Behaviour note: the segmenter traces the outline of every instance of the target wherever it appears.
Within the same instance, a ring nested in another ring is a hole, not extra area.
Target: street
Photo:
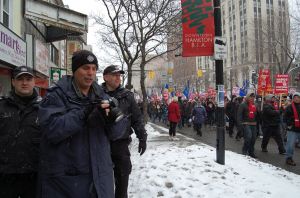
[[[295,148],[294,152],[294,156],[293,158],[297,165],[295,166],[287,166],[285,163],[285,156],[278,153],[276,142],[271,137],[268,147],[268,153],[261,152],[261,144],[262,138],[257,138],[255,146],[255,153],[258,158],[256,159],[262,162],[268,163],[294,173],[300,175],[300,148]],[[185,126],[181,129],[177,128],[177,132],[211,146],[215,147],[216,143],[216,128],[207,126],[202,128],[202,137],[198,136],[191,126],[190,128]],[[242,154],[243,139],[236,141],[235,138],[230,138],[225,130],[225,150],[229,150],[237,153]],[[151,126],[158,130],[160,129],[156,125],[162,126],[163,127],[168,128],[167,126],[161,123],[157,122],[155,124],[151,124]],[[226,155],[225,157],[225,165],[226,163]]]

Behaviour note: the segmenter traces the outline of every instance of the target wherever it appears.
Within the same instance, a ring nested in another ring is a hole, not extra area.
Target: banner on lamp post
[[[201,1],[195,0],[181,0],[182,10],[182,38],[183,42],[182,49],[182,57],[201,56],[212,56],[214,53],[214,37],[215,33],[214,26],[214,15],[213,4],[212,0]]]

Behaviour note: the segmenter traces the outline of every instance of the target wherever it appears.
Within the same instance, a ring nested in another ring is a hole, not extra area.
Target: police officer
[[[13,88],[9,97],[3,97],[0,101],[0,198],[14,198],[18,197],[23,198],[35,198],[38,163],[39,155],[40,129],[37,121],[38,103],[38,92],[34,89],[35,83],[33,71],[29,68],[25,66],[21,66],[14,69],[12,79],[12,84]]]
[[[102,85],[102,86],[106,93],[115,98],[119,101],[119,106],[125,115],[129,116],[129,123],[127,127],[127,133],[119,140],[111,142],[112,159],[115,166],[114,168],[115,184],[115,198],[127,198],[127,192],[129,176],[132,167],[130,159],[130,154],[128,146],[131,141],[132,127],[136,135],[139,140],[138,152],[142,155],[146,149],[146,143],[147,135],[146,131],[144,127],[143,117],[137,104],[134,98],[133,93],[126,89],[121,86],[121,75],[124,74],[124,71],[119,69],[116,65],[110,65],[104,69],[103,76],[105,82]]]

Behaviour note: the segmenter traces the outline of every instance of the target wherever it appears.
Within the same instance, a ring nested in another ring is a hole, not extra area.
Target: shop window
[[[51,45],[51,61],[58,66],[59,66],[58,62],[59,64],[59,58],[58,51],[55,46]]]
[[[1,14],[0,18],[0,22],[2,22],[5,27],[9,28],[10,23],[9,25],[10,9],[10,1],[8,0],[0,0],[0,10]]]

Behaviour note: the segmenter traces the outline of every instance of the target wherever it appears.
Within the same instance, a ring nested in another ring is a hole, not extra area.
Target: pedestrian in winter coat
[[[178,123],[178,127],[180,130],[183,126],[184,128],[184,110],[185,106],[184,108],[184,103],[181,96],[178,97],[178,102],[180,114],[180,119]]]
[[[192,114],[192,118],[194,126],[194,128],[197,132],[197,135],[202,136],[202,130],[201,132],[202,125],[205,121],[207,116],[206,110],[205,110],[204,106],[201,105],[201,103],[197,103],[193,109]]]
[[[296,91],[293,95],[292,102],[291,104],[287,106],[284,116],[287,126],[287,133],[286,152],[286,164],[289,165],[295,166],[296,164],[293,159],[294,148],[296,140],[300,138],[300,124],[299,120],[300,110],[300,93]]]
[[[128,197],[127,193],[129,177],[132,167],[130,156],[130,152],[128,147],[131,141],[131,135],[133,132],[132,128],[133,128],[137,138],[139,139],[138,151],[141,155],[145,152],[146,148],[147,133],[144,126],[144,122],[142,114],[139,109],[134,97],[133,93],[127,89],[121,86],[121,75],[125,73],[125,72],[114,65],[110,65],[104,69],[103,76],[104,82],[102,85],[103,90],[110,96],[115,98],[118,100],[119,106],[123,113],[123,114],[127,116],[129,120],[128,124],[126,127],[126,133],[119,139],[115,141],[111,141],[111,154],[114,165],[115,191],[115,198],[126,198]]]
[[[225,108],[225,112],[228,117],[229,121],[229,137],[233,137],[233,131],[234,127],[236,120],[235,122],[235,117],[234,112],[236,105],[235,101],[234,101],[236,97],[234,94],[231,99],[227,104]]]
[[[173,97],[173,101],[169,104],[168,109],[168,119],[170,123],[169,130],[169,140],[177,140],[176,135],[176,128],[177,124],[180,120],[180,108],[178,103],[178,99],[175,95],[175,97]]]
[[[29,68],[25,66],[21,66],[14,69],[12,79],[13,90],[11,92],[9,97],[3,97],[0,101],[0,198],[34,198],[36,195],[36,188],[39,153],[39,145],[41,135],[37,117],[39,96],[34,88],[35,84],[33,71]]]
[[[126,127],[127,123],[125,118],[117,122],[110,112],[110,106],[107,102],[110,97],[104,93],[103,89],[95,82],[95,78],[98,65],[97,59],[94,54],[86,50],[82,50],[74,53],[72,59],[72,66],[73,76],[65,76],[53,87],[49,89],[47,95],[40,104],[39,117],[41,127],[43,131],[41,142],[40,176],[38,188],[39,192],[39,198],[47,197],[48,198],[103,198],[114,198],[113,166],[111,158],[110,144],[109,139],[116,139],[122,136],[124,131],[120,130]]]
[[[239,106],[237,118],[238,126],[243,127],[244,139],[244,144],[242,150],[242,151],[244,155],[248,155],[254,158],[256,158],[256,156],[254,152],[254,147],[257,135],[256,130],[256,123],[257,109],[254,103],[255,94],[253,93],[248,93],[245,98],[245,101]]]
[[[235,104],[234,107],[234,118],[237,130],[237,132],[235,138],[238,142],[241,138],[242,136],[243,138],[243,127],[238,125],[237,121],[238,119],[237,120],[238,110],[240,105],[243,101],[243,97],[237,97],[236,99],[235,97],[234,104]]]
[[[209,98],[206,104],[207,120],[209,126],[213,126],[214,125],[215,117],[215,113],[216,107],[212,99],[210,98]]]
[[[262,152],[268,152],[267,147],[270,138],[273,137],[275,140],[277,144],[278,148],[280,154],[285,154],[285,151],[282,138],[280,132],[280,112],[274,105],[275,100],[275,96],[273,94],[269,94],[265,96],[265,103],[263,107],[262,114],[262,124],[263,138],[261,146],[262,150]]]

